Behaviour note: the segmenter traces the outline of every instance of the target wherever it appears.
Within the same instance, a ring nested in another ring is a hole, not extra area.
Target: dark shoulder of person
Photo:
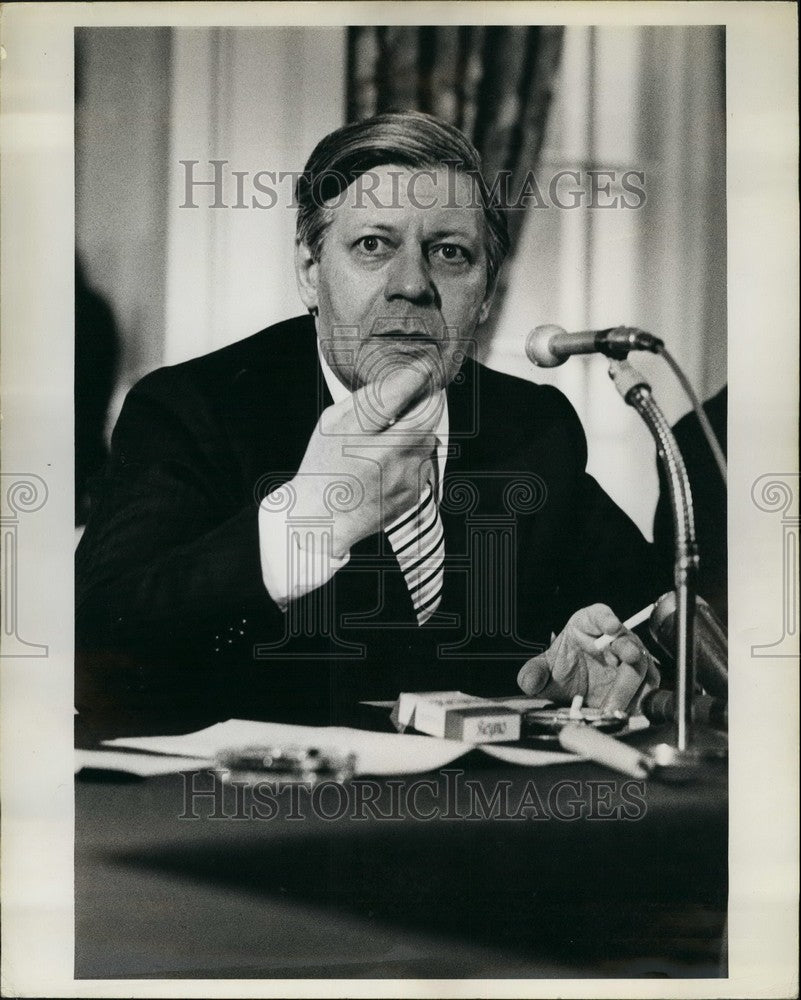
[[[560,458],[567,472],[568,465],[576,472],[582,472],[587,462],[587,446],[585,433],[577,414],[567,397],[554,386],[536,383],[519,376],[495,370],[468,359],[448,392],[451,421],[451,434],[459,436],[459,428],[470,428],[478,441],[480,428],[482,432],[480,440],[493,448],[517,454],[536,448],[538,443],[560,450]]]

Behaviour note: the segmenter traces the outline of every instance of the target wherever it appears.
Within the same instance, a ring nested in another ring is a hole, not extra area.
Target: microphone
[[[652,724],[661,725],[675,722],[675,692],[658,689],[647,694],[642,700],[641,712]],[[728,732],[728,701],[704,695],[694,698],[694,721],[706,724],[723,732]]]
[[[696,674],[699,682],[706,692],[718,698],[728,699],[728,644],[726,632],[709,605],[700,597],[696,597],[696,612],[694,621]],[[660,648],[672,658],[675,653],[676,605],[674,591],[669,591],[657,600],[649,620],[649,632]]]
[[[573,355],[594,353],[598,352],[619,360],[624,359],[631,350],[646,350],[658,353],[664,345],[660,339],[639,329],[621,326],[597,331],[592,330],[569,333],[557,325],[547,324],[536,327],[527,337],[526,354],[529,360],[538,367],[550,368],[560,365]]]

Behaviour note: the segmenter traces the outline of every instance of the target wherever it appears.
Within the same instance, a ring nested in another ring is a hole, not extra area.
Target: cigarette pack
[[[401,694],[398,709],[398,717],[401,725],[410,725],[420,732],[439,737],[473,743],[503,742],[519,740],[521,730],[521,712],[488,699],[468,695],[458,690]]]

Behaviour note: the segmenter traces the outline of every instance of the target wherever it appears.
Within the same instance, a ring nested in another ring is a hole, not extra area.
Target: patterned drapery
[[[543,140],[554,80],[559,61],[563,30],[561,26],[481,26],[427,27],[386,26],[350,27],[348,37],[348,80],[347,115],[350,122],[384,111],[414,109],[433,114],[459,127],[475,145],[482,157],[485,176],[491,186],[501,170],[509,172],[508,190],[513,193],[521,191],[527,172],[534,168]],[[524,211],[508,213],[513,252],[522,223]]]

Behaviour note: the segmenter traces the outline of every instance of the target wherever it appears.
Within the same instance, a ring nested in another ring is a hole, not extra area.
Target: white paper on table
[[[177,755],[213,760],[221,750],[240,749],[256,745],[290,745],[335,750],[341,753],[354,753],[357,758],[355,773],[359,775],[392,775],[421,773],[439,768],[459,758],[472,748],[470,744],[424,736],[374,732],[342,727],[313,727],[233,719],[191,734],[154,737],[128,737],[105,741],[105,745],[148,751],[154,753]]]
[[[98,757],[88,766],[130,771],[142,775],[175,772],[209,765],[220,751],[265,745],[312,747],[357,755],[355,774],[383,776],[422,773],[443,767],[475,748],[472,744],[420,735],[373,732],[344,727],[314,727],[233,719],[190,734],[145,737],[126,737],[105,741],[104,746],[144,751],[152,755],[170,755],[169,767],[164,757],[153,756],[143,761],[141,755],[127,767],[128,754]],[[476,748],[503,762],[532,767],[583,759],[567,752],[497,744],[484,744]],[[647,719],[637,717],[629,721],[628,733],[648,726]],[[163,767],[157,770],[157,760],[163,761]],[[95,751],[105,756],[109,751]]]
[[[194,770],[209,766],[208,759],[191,758],[180,756],[173,756],[91,749],[79,749],[75,751],[74,764],[75,774],[85,768],[121,772],[146,777],[175,773],[186,770]]]

